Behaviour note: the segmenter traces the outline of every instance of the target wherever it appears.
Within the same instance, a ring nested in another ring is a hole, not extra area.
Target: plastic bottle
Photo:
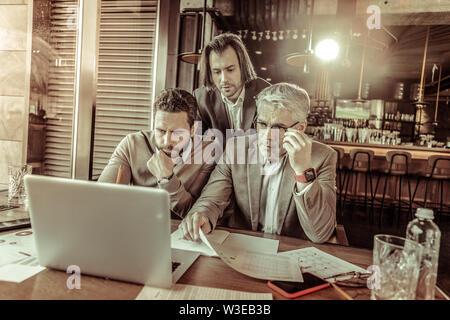
[[[416,219],[413,220],[407,225],[406,238],[416,241],[423,245],[423,251],[419,276],[416,292],[416,300],[434,300],[435,294],[435,286],[437,277],[438,261],[440,243],[441,233],[437,225],[433,221],[434,215],[433,210],[426,208],[418,208],[416,212]]]

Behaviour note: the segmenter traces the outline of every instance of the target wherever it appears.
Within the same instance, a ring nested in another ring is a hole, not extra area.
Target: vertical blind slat
[[[98,178],[120,140],[129,133],[148,129],[150,125],[152,88],[151,88],[155,31],[157,20],[156,16],[158,1],[133,1],[133,7],[129,1],[103,1],[100,22],[100,38],[97,92],[97,109],[94,128],[93,155],[92,179]],[[126,116],[123,114],[126,109]]]
[[[151,90],[155,32],[157,20],[156,14],[159,1],[115,1],[101,0],[101,13],[100,24],[97,105],[100,109],[95,118],[93,152],[93,164],[92,178],[95,179],[99,176],[119,141],[128,133],[148,129],[150,125],[151,105]],[[44,166],[46,175],[62,177],[70,177],[71,173],[72,126],[74,107],[76,36],[78,1],[60,0],[52,0],[50,38],[49,42],[58,55],[60,67],[53,60],[48,74],[49,84],[48,91],[49,101],[47,130]],[[101,112],[101,108],[106,108],[109,112]],[[124,109],[127,113],[124,117]]]
[[[71,160],[72,129],[74,98],[75,64],[74,58],[76,51],[75,45],[77,32],[76,28],[77,22],[78,1],[56,0],[52,0],[51,3],[52,8],[50,16],[50,22],[52,26],[50,30],[50,44],[55,51],[58,58],[57,61],[50,61],[50,66],[48,77],[49,81],[48,92],[48,99],[46,140],[46,144],[44,156],[44,171],[46,175],[61,177],[70,177],[71,173]]]

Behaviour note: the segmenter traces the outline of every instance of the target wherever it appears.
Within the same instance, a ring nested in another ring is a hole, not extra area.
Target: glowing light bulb
[[[339,47],[338,43],[334,40],[330,39],[326,39],[319,42],[316,47],[315,50],[316,55],[321,59],[326,61],[335,60],[339,53]]]

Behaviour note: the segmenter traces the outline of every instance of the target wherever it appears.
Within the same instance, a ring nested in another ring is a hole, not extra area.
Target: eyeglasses
[[[270,128],[271,130],[275,129],[280,131],[280,132],[284,133],[290,128],[292,128],[301,122],[298,121],[296,122],[292,125],[288,127],[277,125],[270,126],[267,123],[256,118],[255,117],[254,124],[255,128],[265,130]]]
[[[324,279],[325,280],[336,283],[337,285],[345,287],[349,287],[360,288],[367,287],[367,280],[371,275],[371,273],[349,272],[348,273],[344,273],[329,277]]]

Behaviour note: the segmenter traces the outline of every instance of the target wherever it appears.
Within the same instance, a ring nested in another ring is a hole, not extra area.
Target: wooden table
[[[69,290],[66,285],[69,274],[62,271],[47,269],[19,284],[7,282],[0,282],[0,299],[135,299],[141,290],[143,286],[134,284],[84,275],[81,278],[81,290]],[[230,268],[218,258],[200,256],[177,283],[259,293],[272,293],[274,299],[284,299],[281,295],[274,292],[266,285],[266,281],[254,279],[239,273]],[[368,250],[348,247],[332,244],[315,244],[311,242],[294,238],[269,235],[264,235],[263,233],[219,227],[218,229],[260,237],[266,237],[279,240],[279,252],[312,246],[365,268],[372,263],[372,251]],[[307,300],[336,300],[343,299],[332,287],[299,298]],[[366,288],[343,288],[347,293],[355,299],[369,299],[370,291]],[[179,221],[172,220],[172,230],[176,229]]]

